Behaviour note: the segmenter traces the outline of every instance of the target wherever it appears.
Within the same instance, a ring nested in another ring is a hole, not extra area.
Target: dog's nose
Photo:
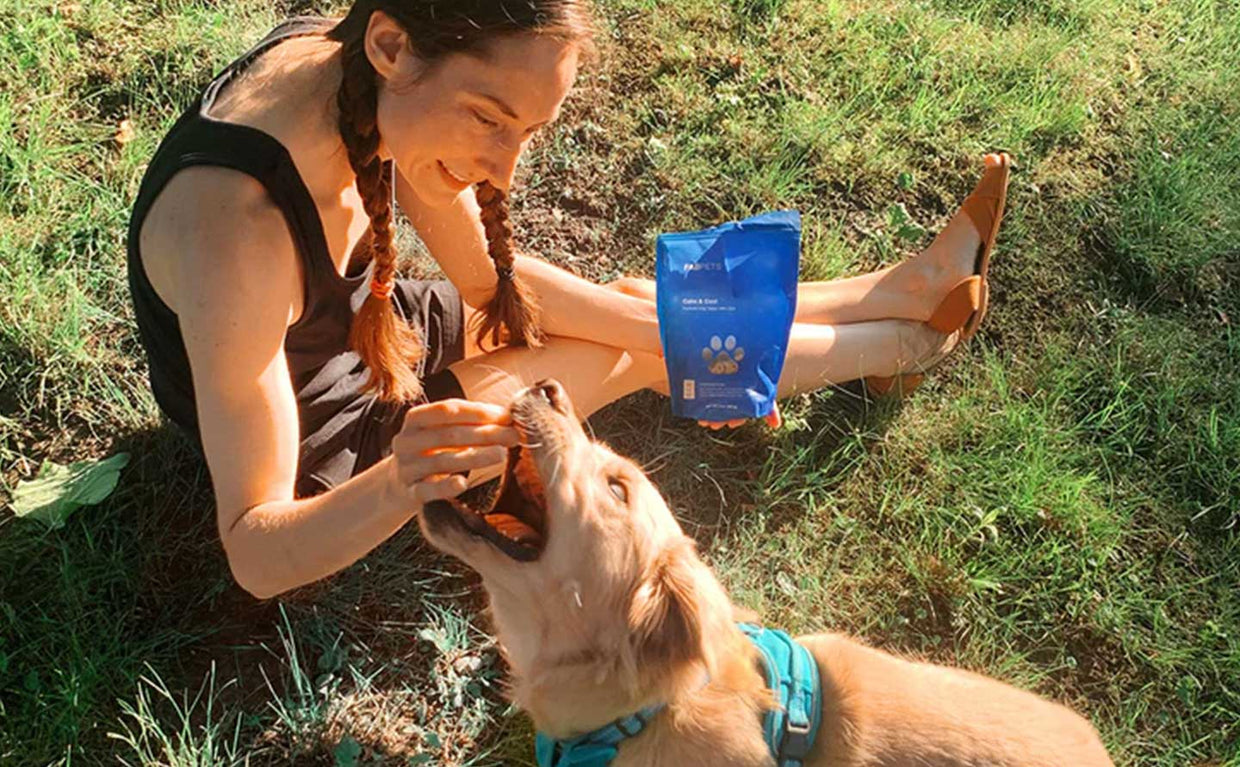
[[[553,379],[545,379],[534,384],[529,391],[531,395],[542,398],[555,410],[563,414],[568,414],[568,398],[563,386],[557,381]]]

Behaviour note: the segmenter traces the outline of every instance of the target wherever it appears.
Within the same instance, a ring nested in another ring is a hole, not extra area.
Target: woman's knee
[[[655,285],[653,281],[636,277],[623,277],[605,284],[605,288],[630,296],[650,300],[655,300]]]

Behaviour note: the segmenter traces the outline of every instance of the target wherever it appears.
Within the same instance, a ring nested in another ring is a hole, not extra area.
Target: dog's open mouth
[[[563,432],[563,423],[576,423],[570,403],[562,386],[557,381],[546,379],[518,393],[511,407],[512,422],[520,434],[523,444],[509,450],[500,488],[489,511],[478,511],[458,501],[435,501],[427,504],[422,513],[422,522],[431,526],[454,525],[476,538],[484,540],[512,559],[523,562],[536,561],[546,548],[549,533],[546,491],[538,465],[539,459],[560,442],[555,436]]]
[[[514,560],[526,562],[537,560],[545,546],[547,534],[546,502],[544,488],[531,450],[524,447],[510,448],[500,489],[490,509],[484,512],[472,509],[460,502],[439,501],[428,504],[423,513],[442,519],[449,517],[464,527],[467,532],[486,541]]]

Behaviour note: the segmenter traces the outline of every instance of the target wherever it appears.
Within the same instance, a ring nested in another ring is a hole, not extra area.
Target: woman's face
[[[518,159],[535,133],[557,117],[561,105],[576,77],[579,49],[575,44],[528,33],[500,37],[490,42],[481,53],[451,54],[428,69],[403,45],[390,47],[392,65],[379,89],[378,125],[384,148],[423,203],[437,208],[452,204],[465,189],[482,180],[507,191]]]

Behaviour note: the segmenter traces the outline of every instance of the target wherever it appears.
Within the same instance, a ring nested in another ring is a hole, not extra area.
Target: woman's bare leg
[[[798,287],[798,303],[795,320],[799,322],[822,324],[845,324],[886,318],[927,321],[939,302],[956,283],[971,273],[973,260],[981,240],[971,221],[962,213],[954,217],[928,248],[914,257],[895,265],[863,275],[829,281],[800,283]],[[603,286],[628,296],[650,302],[655,301],[655,282],[649,279],[626,277]]]
[[[940,301],[957,282],[970,274],[981,237],[965,214],[958,214],[925,251],[903,262],[865,275],[825,282],[801,283],[798,288],[797,322],[836,325],[884,319],[927,321]],[[518,271],[540,298],[545,328],[550,335],[569,337],[655,354],[660,353],[654,282],[648,279],[626,278],[601,286],[538,259],[522,258],[517,261]]]
[[[518,256],[515,263],[516,270],[538,297],[542,312],[543,328],[549,335],[590,341],[604,345],[658,355],[661,349],[656,308],[653,302],[599,285],[539,259]]]
[[[552,337],[542,349],[510,347],[468,358],[451,366],[468,399],[506,405],[518,391],[544,378],[554,378],[564,385],[579,416],[583,418],[627,394],[646,388],[667,394],[668,388],[664,360],[656,355],[638,351],[629,351],[577,339]],[[943,354],[952,342],[920,322],[901,320],[885,320],[833,326],[795,323],[779,386],[779,397],[816,390],[832,384],[867,376],[885,376],[916,369]],[[484,472],[470,480],[477,482],[494,476],[494,472]]]
[[[802,283],[798,289],[797,322],[835,325],[883,319],[929,320],[941,300],[960,280],[972,274],[981,236],[968,216],[961,209],[923,252],[898,264],[864,275],[826,282]],[[518,270],[537,292],[543,304],[545,326],[550,334],[576,338],[653,353],[659,353],[654,281],[627,277],[602,287],[532,258],[518,261]],[[987,155],[984,163],[990,168],[999,162],[999,155]]]

